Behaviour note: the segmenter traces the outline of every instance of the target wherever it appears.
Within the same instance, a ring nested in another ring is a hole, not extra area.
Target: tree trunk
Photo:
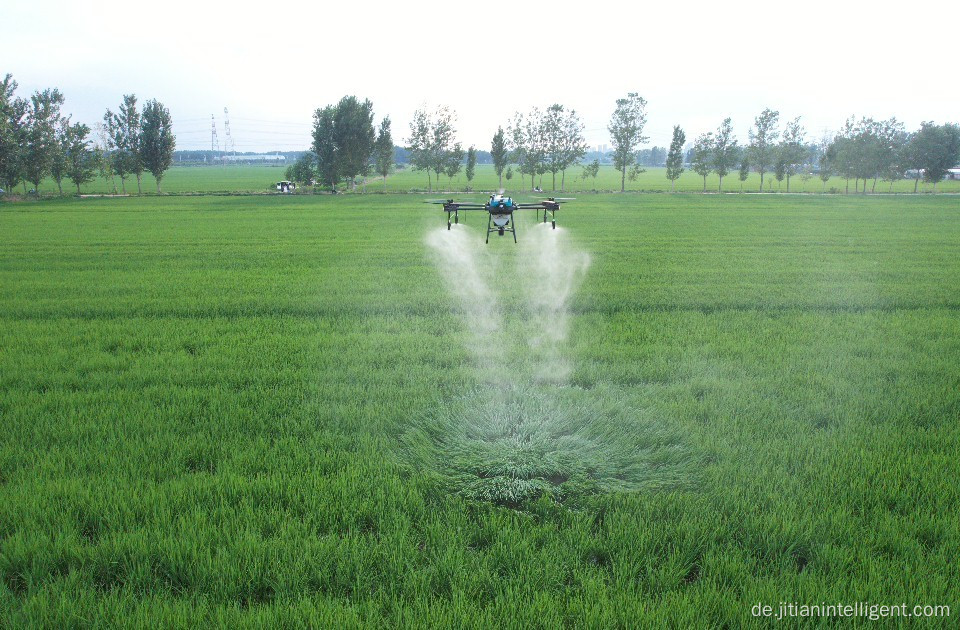
[[[914,194],[915,194],[918,192],[919,176],[915,178],[915,183]]]
[[[76,183],[77,193],[77,195],[79,195],[81,194],[80,185],[79,183]]]
[[[57,181],[58,189],[58,193],[61,197],[63,195],[62,186],[62,180],[58,179]]]
[[[702,192],[705,193],[706,193],[706,175],[703,175],[703,188]]]
[[[428,169],[427,174],[428,172],[428,192],[432,192],[432,186],[430,170]]]
[[[846,178],[845,183],[845,194],[849,194],[849,178]]]
[[[718,192],[722,193],[722,176],[723,178],[722,174],[719,179]]]
[[[556,171],[552,171],[552,191],[554,191],[555,193],[556,187]]]
[[[871,189],[871,193],[875,193],[875,189],[877,181],[877,180],[876,176],[873,181]]]
[[[786,192],[789,193],[790,189],[790,178],[789,173],[786,178]]]
[[[762,194],[763,190],[764,176],[764,172],[760,170],[760,191]]]
[[[625,165],[622,169],[621,188],[621,192],[625,192],[625,181],[626,167]]]
[[[136,178],[137,176],[138,194],[138,195],[142,195],[142,175],[141,173],[137,173]]]
[[[122,192],[125,196],[126,195],[125,182],[126,177],[125,176],[121,176],[121,186]]]
[[[159,178],[158,177],[156,181],[157,185],[157,193],[160,194],[162,193],[161,186],[161,179]]]
[[[565,168],[561,173],[561,192],[564,192],[565,182]]]
[[[502,178],[502,170],[498,175],[498,189],[501,190],[503,189]]]
[[[675,192],[675,184],[676,180],[672,178],[671,183],[671,193]]]

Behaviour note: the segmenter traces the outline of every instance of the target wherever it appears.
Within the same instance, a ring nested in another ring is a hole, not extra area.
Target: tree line
[[[935,187],[960,160],[960,126],[953,124],[938,125],[924,121],[918,130],[909,133],[897,118],[882,120],[849,118],[840,132],[833,136],[826,136],[814,143],[805,142],[806,132],[798,117],[786,122],[782,131],[779,127],[780,112],[767,108],[757,116],[749,132],[749,143],[741,148],[733,135],[730,118],[725,119],[715,132],[700,134],[686,155],[686,162],[703,179],[705,192],[707,176],[715,172],[720,178],[718,190],[722,188],[722,177],[736,169],[742,188],[751,171],[760,174],[760,191],[769,173],[779,186],[785,181],[789,193],[791,177],[799,174],[805,180],[816,174],[824,185],[835,175],[846,179],[845,192],[849,193],[849,184],[853,180],[855,192],[875,192],[878,181],[889,182],[891,190],[893,182],[909,177],[915,179],[914,193],[921,179]],[[683,171],[683,162],[677,158],[681,149],[672,145],[668,165],[673,157],[674,169],[668,168],[667,178],[675,181]],[[683,131],[675,127],[675,137]]]
[[[98,175],[113,182],[115,193],[117,176],[125,194],[127,177],[135,177],[140,193],[142,174],[146,171],[153,173],[160,193],[163,175],[171,164],[175,143],[170,112],[157,100],[148,100],[140,111],[136,95],[125,95],[116,113],[107,108],[101,122],[92,129],[86,124],[72,121],[72,116],[63,114],[65,96],[56,88],[38,90],[26,98],[16,95],[18,84],[9,73],[0,84],[0,182],[11,192],[19,184],[23,184],[25,195],[28,182],[39,193],[41,181],[50,176],[56,183],[59,193],[63,195],[63,181],[68,178],[75,185],[79,195],[81,185],[90,182]]]

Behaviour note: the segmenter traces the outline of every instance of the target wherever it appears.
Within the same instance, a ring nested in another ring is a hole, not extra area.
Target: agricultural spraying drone
[[[548,216],[554,230],[556,226],[556,218],[555,214],[562,202],[570,200],[572,198],[555,198],[551,197],[540,201],[527,203],[519,203],[501,193],[491,194],[487,203],[461,202],[452,199],[427,201],[427,203],[443,205],[443,209],[447,214],[448,231],[454,223],[459,223],[459,212],[482,210],[488,212],[488,220],[486,242],[489,243],[489,233],[496,232],[502,237],[506,231],[513,233],[515,244],[517,241],[515,225],[513,218],[513,212],[519,210],[543,210],[542,222],[547,223]]]

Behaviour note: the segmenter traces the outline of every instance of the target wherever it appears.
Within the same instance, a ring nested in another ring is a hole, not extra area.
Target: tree
[[[413,166],[414,170],[423,170],[427,172],[428,178],[428,191],[433,191],[430,176],[432,141],[432,124],[430,115],[423,109],[416,110],[410,123],[410,136],[408,141],[410,156],[410,161]]]
[[[536,186],[535,176],[544,174],[547,170],[546,159],[546,126],[543,113],[538,107],[534,107],[525,115],[516,112],[513,122],[510,127],[511,145],[514,160],[517,164],[522,179],[523,174],[529,174],[531,178],[531,190]]]
[[[575,110],[570,110],[563,122],[563,128],[561,152],[562,157],[561,164],[561,191],[565,190],[565,172],[567,168],[579,162],[586,153],[588,146],[583,134],[584,125]]]
[[[933,190],[936,191],[936,184],[944,179],[949,169],[960,163],[960,126],[953,124],[936,125],[931,122],[923,122],[918,132],[921,161],[924,181],[933,184]]]
[[[786,192],[790,192],[790,177],[796,174],[807,157],[807,147],[803,144],[805,131],[800,124],[800,116],[788,122],[785,128],[782,141],[779,147],[777,162],[780,170],[786,177]],[[783,178],[778,177],[778,181]]]
[[[121,180],[121,187],[123,194],[126,194],[125,181],[128,173],[129,159],[122,147],[123,135],[116,115],[108,108],[104,113],[101,124],[104,135],[104,163],[109,165],[111,173],[119,176]]]
[[[67,154],[70,142],[70,117],[61,117],[57,122],[55,126],[55,142],[52,148],[52,156],[50,170],[50,174],[58,186],[58,194],[63,196],[62,185],[62,181],[67,175]]]
[[[778,148],[775,159],[774,166],[774,174],[775,178],[778,183],[778,187],[777,191],[780,192],[781,188],[780,187],[787,173],[787,169],[786,158],[783,151]]]
[[[712,170],[713,166],[714,146],[713,135],[710,131],[697,137],[693,149],[693,156],[691,163],[693,170],[703,178],[703,192],[706,192],[706,179]]]
[[[31,96],[27,105],[25,135],[25,144],[22,160],[24,179],[33,184],[35,190],[39,192],[39,184],[49,174],[58,149],[57,128],[60,122],[60,109],[64,101],[63,95],[56,89],[48,89],[36,92]]]
[[[546,111],[542,121],[543,126],[544,148],[546,170],[552,174],[552,190],[556,190],[556,175],[564,166],[565,157],[563,148],[565,131],[564,124],[564,107],[559,104],[552,104]]]
[[[743,151],[741,154],[739,169],[740,192],[743,193],[744,182],[748,179],[750,171],[750,165],[747,151]]]
[[[718,191],[722,191],[722,180],[735,165],[738,152],[738,148],[736,139],[733,134],[731,118],[727,117],[718,128],[715,137],[712,160],[713,164],[713,169],[717,172],[719,179]]]
[[[822,192],[826,192],[826,185],[832,175],[833,164],[831,162],[829,150],[831,143],[830,139],[825,135],[821,140],[819,146],[818,168],[819,172],[818,175],[822,182],[823,186]]]
[[[374,153],[376,172],[382,177],[384,182],[392,169],[394,164],[394,146],[391,131],[391,123],[389,115],[382,120],[377,134]]]
[[[461,143],[457,142],[452,148],[444,153],[443,162],[443,172],[448,176],[450,183],[452,189],[452,179],[463,169],[463,160],[464,154]]]
[[[115,120],[118,135],[117,142],[118,159],[114,161],[114,167],[120,176],[123,188],[125,193],[124,173],[136,175],[138,190],[138,194],[142,194],[142,174],[145,168],[142,151],[142,124],[141,115],[137,108],[137,97],[133,94],[124,96]]]
[[[158,101],[154,99],[146,102],[143,109],[139,142],[139,154],[143,167],[152,173],[157,183],[157,192],[161,193],[161,182],[166,170],[170,167],[176,143],[172,128],[172,120],[169,110]]]
[[[91,129],[86,125],[79,123],[68,126],[66,151],[66,173],[76,186],[78,196],[81,192],[80,186],[93,180],[98,167],[97,154],[91,149],[91,142],[88,138]]]
[[[465,172],[468,183],[468,186],[474,177],[477,160],[477,149],[472,145],[468,148],[467,155],[467,159]]]
[[[876,178],[880,169],[879,158],[881,141],[880,136],[880,124],[872,118],[862,117],[853,129],[853,133],[848,144],[848,156],[852,173],[855,179],[855,191],[859,190],[859,181],[863,180],[862,194],[866,194],[867,179]]]
[[[565,184],[565,171],[568,167],[581,159],[586,151],[586,142],[583,136],[583,124],[574,110],[566,111],[562,105],[554,104],[548,108],[543,118],[543,129],[545,164],[546,170],[552,173],[552,189],[556,190],[556,174],[561,171],[561,191]]]
[[[285,170],[285,177],[287,180],[302,184],[314,184],[316,177],[316,158],[314,153],[306,152],[299,156],[295,162]]]
[[[673,129],[673,134],[666,160],[666,176],[671,182],[671,192],[675,192],[675,182],[681,175],[684,170],[683,153],[683,148],[686,138],[684,131],[676,124]]]
[[[595,159],[594,161],[588,164],[583,166],[582,179],[587,179],[585,178],[590,177],[594,179],[594,189],[596,186],[595,180],[598,175],[600,167],[599,159]]]
[[[335,106],[329,105],[323,108],[318,108],[314,113],[313,140],[311,148],[316,156],[317,173],[322,184],[329,186],[332,192],[336,194],[336,187],[341,178],[337,159],[334,132]]]
[[[513,176],[513,171],[512,166],[508,166],[505,172],[504,177],[507,181],[511,180]]]
[[[0,84],[0,183],[12,190],[22,178],[22,163],[25,140],[25,122],[27,107],[25,100],[15,96],[18,85],[11,74],[6,74],[4,79]]]
[[[334,116],[334,142],[339,174],[351,182],[351,188],[355,190],[357,177],[366,177],[369,172],[371,156],[374,150],[376,134],[373,123],[373,113],[371,100],[367,99],[361,102],[354,96],[344,96],[336,106]]]
[[[832,171],[836,173],[845,179],[845,194],[849,194],[849,179],[854,176],[855,168],[854,149],[855,119],[851,117],[846,120],[842,129],[833,139],[826,151],[827,159]]]
[[[451,168],[451,153],[455,151],[461,151],[457,163],[462,157],[462,149],[455,139],[456,131],[454,127],[454,114],[447,106],[441,106],[434,114],[431,132],[430,155],[431,167],[435,173],[438,184],[440,175]]]
[[[504,170],[507,164],[508,154],[507,144],[503,127],[498,125],[498,129],[492,140],[491,149],[491,156],[495,171],[498,176],[498,188],[503,190],[503,182],[502,184]]]
[[[94,125],[94,150],[96,154],[96,161],[100,176],[104,179],[110,181],[112,186],[113,194],[116,195],[118,191],[116,186],[115,175],[110,153],[113,147],[109,129],[104,122],[99,122]]]
[[[779,136],[777,128],[779,117],[779,112],[766,108],[755,118],[754,125],[750,130],[749,135],[750,143],[749,147],[751,164],[760,175],[760,192],[763,188],[764,175],[775,160],[776,154],[776,142]]]
[[[607,127],[610,134],[613,147],[613,162],[615,167],[621,171],[621,192],[625,192],[625,185],[627,169],[635,161],[635,152],[638,146],[648,139],[642,134],[646,121],[646,101],[636,93],[628,93],[627,97],[617,100],[615,110]]]
[[[911,134],[903,150],[902,156],[905,167],[912,172],[915,182],[914,191],[915,195],[918,191],[919,182],[923,175],[924,149],[922,135],[923,125],[920,130]]]
[[[907,148],[910,137],[906,131],[903,124],[894,117],[882,122],[880,132],[881,145],[879,151],[879,157],[880,178],[890,183],[890,192],[892,192],[894,182],[903,178],[908,167],[908,155]]]

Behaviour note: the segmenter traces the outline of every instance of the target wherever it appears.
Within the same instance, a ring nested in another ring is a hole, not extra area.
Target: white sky
[[[543,2],[489,0],[471,3],[424,1],[357,4],[346,2],[137,2],[109,0],[92,3],[56,0],[40,3],[17,0],[2,10],[4,23],[0,40],[0,74],[12,72],[23,96],[36,89],[59,87],[66,95],[65,111],[92,125],[108,106],[115,110],[124,93],[136,92],[141,101],[155,97],[171,109],[180,149],[210,148],[210,113],[216,114],[220,146],[224,145],[223,108],[228,105],[237,150],[307,149],[313,110],[350,93],[373,101],[377,119],[390,114],[396,143],[405,141],[412,112],[421,105],[449,105],[458,113],[458,139],[488,150],[491,136],[516,111],[558,102],[581,113],[591,145],[609,142],[605,128],[616,99],[633,90],[648,99],[648,144],[668,145],[674,123],[686,129],[688,141],[730,115],[742,143],[754,116],[766,106],[780,110],[782,120],[801,114],[811,138],[840,127],[847,115],[896,116],[913,129],[923,120],[960,121],[960,76],[957,47],[960,14],[954,2],[895,3],[835,0],[780,4],[766,0],[721,3]]]

